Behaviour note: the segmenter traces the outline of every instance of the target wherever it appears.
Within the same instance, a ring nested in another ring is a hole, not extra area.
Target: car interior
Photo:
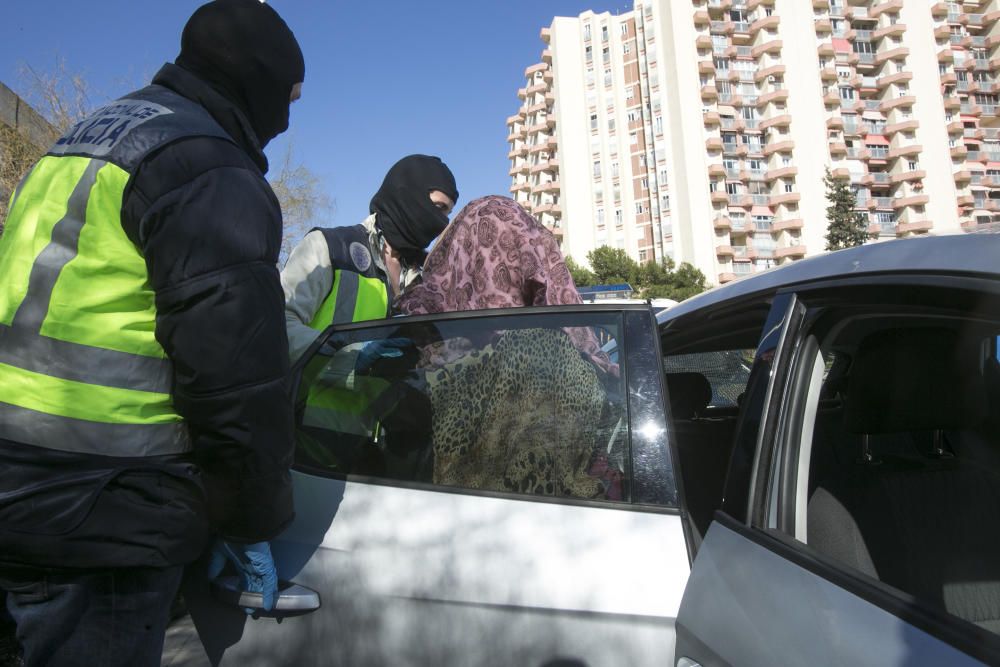
[[[993,632],[1000,632],[1000,527],[994,519],[1000,511],[1000,368],[996,356],[996,338],[1000,323],[947,311],[877,314],[831,312],[825,316],[836,323],[823,337],[822,349],[829,368],[820,390],[809,467],[806,541],[812,549],[915,597],[920,603],[943,610]]]
[[[810,310],[800,354],[813,356],[799,361],[804,379],[793,391],[819,394],[799,403],[798,433],[801,476],[795,502],[799,519],[792,533],[814,552],[899,591],[923,607],[945,612],[1000,634],[1000,486],[1000,363],[997,351],[1000,328],[1000,304],[995,297],[966,292],[920,288],[891,294],[844,295],[805,300]],[[742,397],[725,400],[749,378],[750,354],[760,340],[766,314],[759,305],[750,304],[736,318],[720,309],[714,321],[711,316],[670,323],[661,333],[674,439],[696,549],[722,503],[726,477],[733,453]],[[736,356],[746,363],[726,366],[725,360]]]
[[[700,321],[690,321],[675,330],[668,327],[660,332],[675,447],[677,453],[690,527],[695,550],[701,542],[716,510],[720,507],[739,417],[742,398],[749,378],[754,352],[760,339],[770,305],[769,301],[757,301],[740,308],[728,308],[723,312],[707,316]]]

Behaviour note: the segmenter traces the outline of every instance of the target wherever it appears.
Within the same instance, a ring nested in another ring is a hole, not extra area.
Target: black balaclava
[[[176,65],[196,75],[238,107],[246,116],[262,148],[272,139],[288,128],[290,96],[294,85],[303,81],[305,69],[303,56],[294,35],[274,9],[258,0],[216,0],[202,6],[191,16],[182,33],[181,52],[175,61]]]
[[[411,155],[403,158],[390,168],[380,188],[373,197],[370,204],[370,212],[376,214],[376,223],[389,245],[406,259],[418,256],[448,225],[448,217],[430,201],[429,192],[436,190],[441,191],[457,203],[459,195],[454,177],[446,165],[438,157],[422,155]]]

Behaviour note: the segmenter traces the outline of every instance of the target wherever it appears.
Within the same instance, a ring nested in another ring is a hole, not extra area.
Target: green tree
[[[826,210],[827,214],[828,230],[826,237],[826,250],[838,250],[862,245],[872,236],[868,231],[867,221],[863,215],[855,210],[856,202],[856,197],[849,184],[847,179],[833,177],[827,167],[824,182],[826,189],[826,198],[829,204]]]
[[[588,252],[587,257],[589,263],[597,280],[597,284],[617,284],[629,282],[636,276],[639,266],[623,249],[602,246]]]
[[[637,298],[668,298],[680,301],[699,293],[707,289],[705,275],[689,263],[683,263],[675,269],[675,264],[672,259],[666,258],[659,262],[637,262],[629,257],[624,250],[603,246],[589,252],[587,258],[594,271],[586,278],[593,278],[593,282],[577,282],[578,286],[605,284],[629,283],[633,288]],[[579,268],[573,263],[573,267]]]
[[[594,273],[585,267],[579,265],[573,260],[571,256],[566,256],[565,261],[566,265],[575,284],[578,288],[590,286],[597,284],[596,277]]]
[[[673,261],[668,257],[656,274],[657,281],[642,288],[641,293],[642,298],[666,298],[681,301],[702,292],[707,288],[705,276],[700,270],[686,262],[682,263],[675,270]]]

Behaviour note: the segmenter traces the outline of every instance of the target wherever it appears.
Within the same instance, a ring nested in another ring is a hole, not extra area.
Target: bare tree
[[[23,64],[20,69],[20,76],[23,82],[24,98],[30,104],[53,125],[58,133],[62,133],[87,116],[94,109],[92,88],[83,74],[69,69],[64,58],[57,57],[54,67],[48,71],[39,70],[28,64]]]
[[[283,221],[283,233],[280,260],[282,265],[295,244],[314,226],[328,225],[334,211],[334,202],[325,191],[322,179],[307,167],[295,159],[293,143],[289,142],[277,169],[273,171],[269,182],[277,197],[281,206]]]

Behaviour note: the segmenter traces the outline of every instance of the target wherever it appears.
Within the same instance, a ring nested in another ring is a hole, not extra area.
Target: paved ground
[[[211,664],[203,648],[199,637],[190,616],[185,615],[173,621],[168,628],[166,635],[161,667],[211,667]],[[1,662],[0,667],[5,667]]]

